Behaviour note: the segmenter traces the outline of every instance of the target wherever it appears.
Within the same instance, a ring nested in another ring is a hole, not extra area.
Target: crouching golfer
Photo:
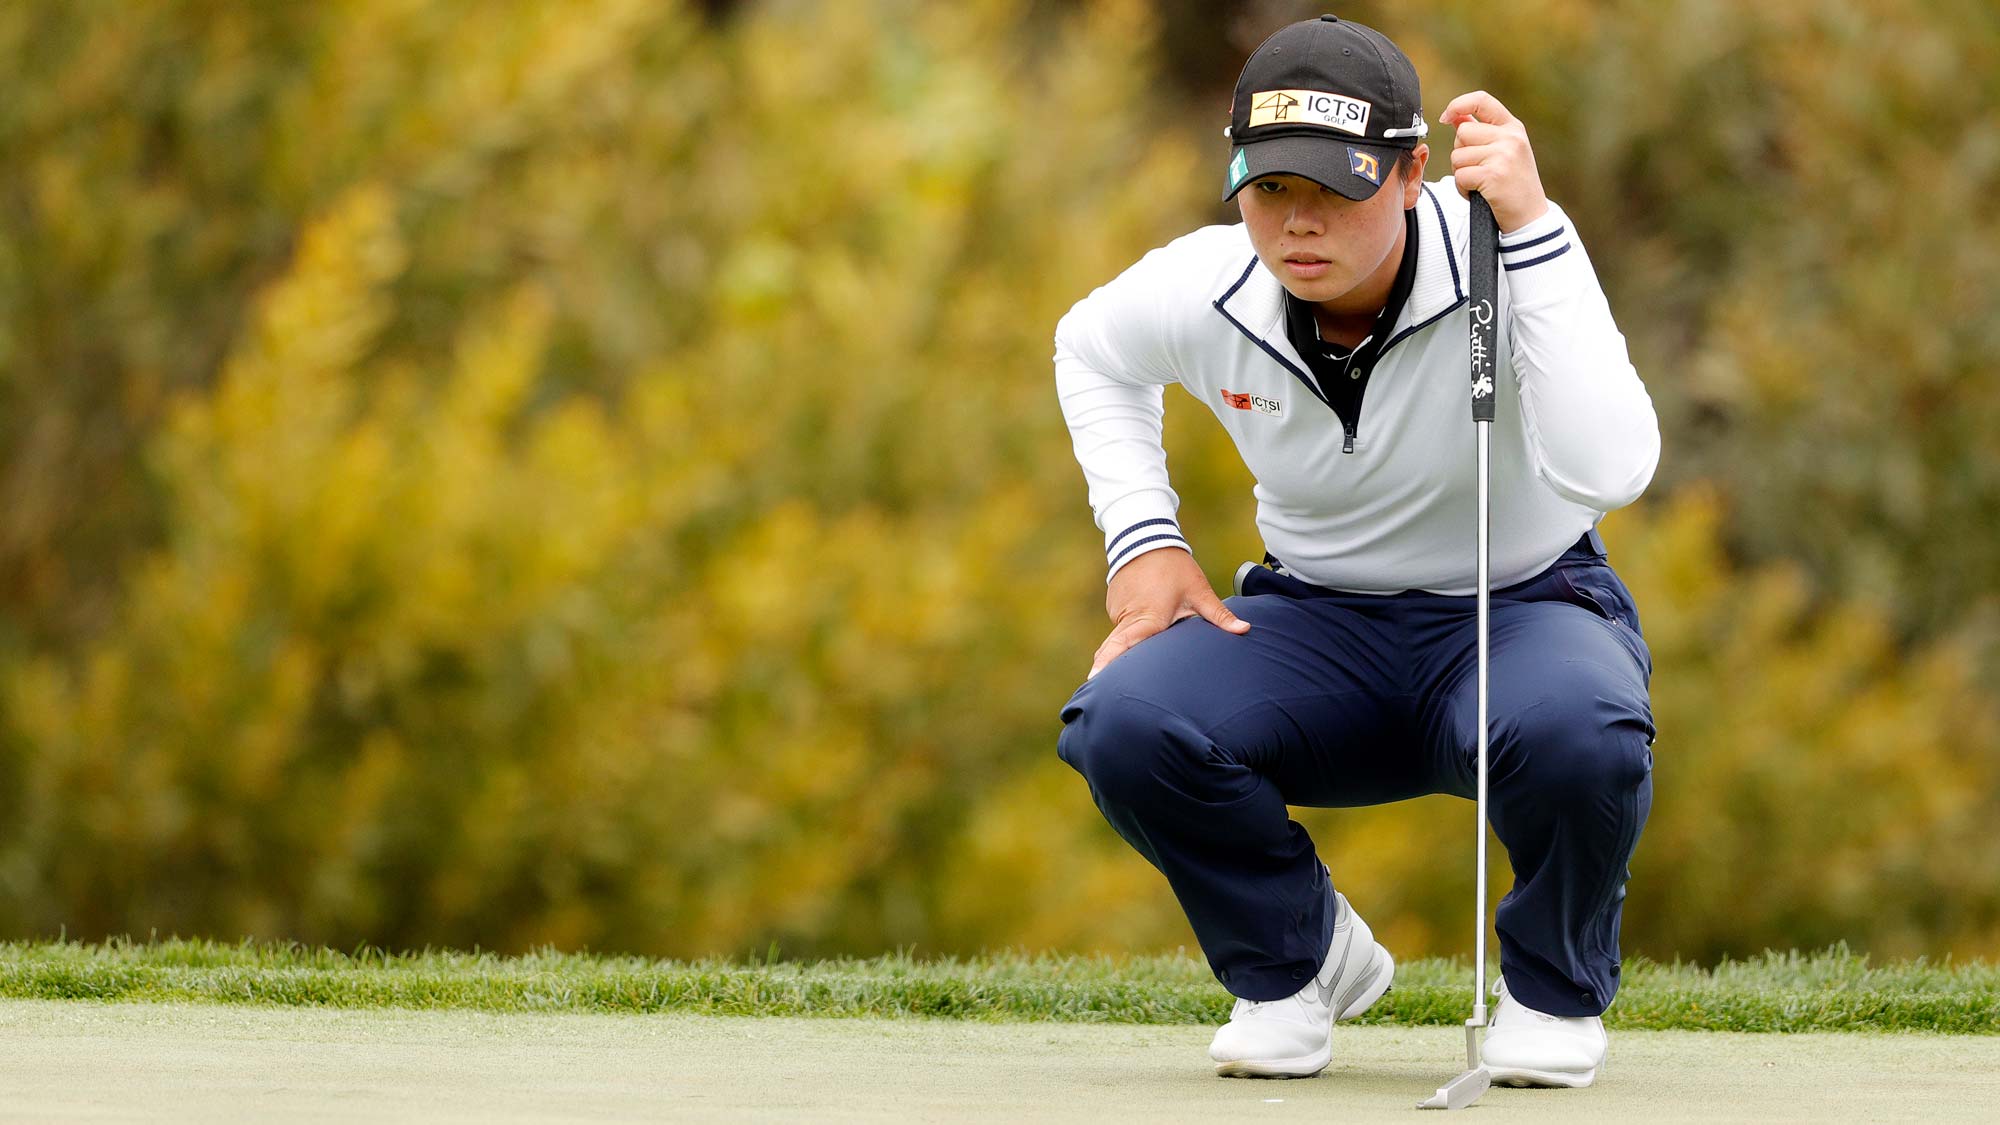
[[[1107,548],[1111,632],[1064,712],[1059,748],[1112,826],[1168,879],[1217,978],[1238,1000],[1209,1050],[1222,1076],[1312,1076],[1330,1063],[1332,1022],[1364,1012],[1391,984],[1393,960],[1342,894],[1286,806],[1357,807],[1441,792],[1473,797],[1476,771],[1475,444],[1468,403],[1467,191],[1484,193],[1501,229],[1498,416],[1492,437],[1491,825],[1508,851],[1516,882],[1496,910],[1502,972],[1484,1058],[1496,1082],[1577,1087],[1591,1084],[1607,1050],[1600,1018],[1619,986],[1619,924],[1628,863],[1651,805],[1650,658],[1631,597],[1609,564],[1595,524],[1642,492],[1658,461],[1658,424],[1574,227],[1545,197],[1523,125],[1485,92],[1453,99],[1440,120],[1457,126],[1452,179],[1426,185],[1426,125],[1412,63],[1378,31],[1329,16],[1283,28],[1254,52],[1235,87],[1226,182],[1243,223],[1200,229],[1156,250],[1075,305],[1055,330],[1056,387]],[[1238,571],[1238,596],[1217,600],[1178,525],[1161,443],[1163,386],[1178,383],[1219,417],[1253,474],[1265,563]],[[1462,842],[1440,826],[1439,849]]]

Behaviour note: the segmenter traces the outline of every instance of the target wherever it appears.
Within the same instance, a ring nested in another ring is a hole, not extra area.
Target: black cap
[[[1400,152],[1414,149],[1429,131],[1422,112],[1419,82],[1412,63],[1388,38],[1368,27],[1329,15],[1288,25],[1268,38],[1249,58],[1235,87],[1229,136],[1234,143],[1224,200],[1260,176],[1283,172],[1307,177],[1354,201],[1369,199],[1386,180]]]

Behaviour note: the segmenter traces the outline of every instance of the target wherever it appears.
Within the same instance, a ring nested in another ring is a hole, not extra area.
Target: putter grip
[[[1470,333],[1469,346],[1473,417],[1475,421],[1493,422],[1497,380],[1495,376],[1495,324],[1497,305],[1497,225],[1491,209],[1480,193],[1470,194],[1470,219],[1468,263],[1470,278]]]

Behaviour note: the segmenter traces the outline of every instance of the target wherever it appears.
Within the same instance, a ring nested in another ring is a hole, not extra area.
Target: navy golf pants
[[[1288,997],[1319,969],[1333,928],[1329,880],[1306,830],[1288,817],[1287,806],[1360,807],[1436,793],[1475,796],[1477,750],[1476,599],[1471,596],[1354,594],[1317,587],[1272,569],[1256,568],[1226,605],[1253,628],[1240,636],[1188,617],[1131,648],[1076,691],[1063,709],[1058,754],[1086,778],[1093,799],[1114,829],[1166,876],[1217,978],[1233,995],[1255,1000]],[[1650,808],[1653,724],[1648,695],[1651,661],[1631,598],[1593,530],[1540,575],[1492,593],[1488,820],[1511,860],[1515,882],[1496,910],[1502,970],[1513,996],[1537,1011],[1566,1016],[1599,1014],[1615,996],[1619,971],[1618,933],[1628,862]],[[1437,864],[1471,863],[1471,836],[1455,821],[1436,831]]]

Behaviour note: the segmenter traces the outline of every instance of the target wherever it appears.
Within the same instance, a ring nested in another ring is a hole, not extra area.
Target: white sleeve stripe
[[[1559,257],[1568,251],[1571,247],[1570,243],[1565,242],[1562,246],[1553,251],[1541,256],[1525,261],[1506,263],[1504,268],[1509,272],[1530,267]]]
[[[1558,226],[1553,230],[1534,238],[1511,245],[1502,240],[1500,246],[1500,251],[1503,255],[1535,246],[1560,236],[1566,232],[1566,227]]]
[[[1184,547],[1188,546],[1187,541],[1180,535],[1176,533],[1166,533],[1141,538],[1130,542],[1126,547],[1110,560],[1110,565],[1115,567],[1128,556],[1132,554],[1143,545],[1163,541],[1172,541],[1177,544]]]

